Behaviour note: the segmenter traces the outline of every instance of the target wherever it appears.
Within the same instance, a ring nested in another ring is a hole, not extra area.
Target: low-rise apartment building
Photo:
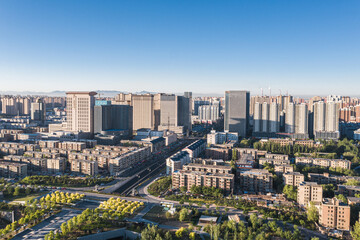
[[[221,159],[225,161],[230,160],[231,156],[230,151],[230,149],[224,148],[206,148],[205,153],[205,157],[208,158],[217,159]]]
[[[253,148],[234,148],[234,152],[235,151],[237,156],[240,157],[244,154],[248,154],[252,155],[254,159],[259,159],[261,157],[265,157],[267,151],[255,149]]]
[[[40,149],[39,145],[35,144],[25,144],[21,143],[7,142],[0,142],[0,148],[8,148],[21,149],[24,151],[22,152],[29,151],[33,151],[38,150]]]
[[[20,148],[6,147],[0,147],[0,155],[23,155],[24,151],[24,150]]]
[[[4,160],[18,162],[24,163],[28,164],[27,171],[28,169],[28,173],[36,174],[47,173],[53,173],[64,172],[66,167],[66,159],[61,157],[53,158],[55,159],[47,158],[39,158],[23,156],[11,155],[7,155],[9,156],[4,156]],[[49,172],[49,168],[50,166],[50,170]]]
[[[57,158],[61,156],[60,153],[43,152],[35,151],[28,151],[24,153],[24,156],[28,157],[39,158]]]
[[[166,160],[166,174],[168,175],[173,173],[174,171],[182,169],[183,165],[190,163],[191,160],[190,157],[189,153],[186,151],[180,151],[178,152],[177,152],[168,158]]]
[[[65,172],[66,168],[66,166],[67,162],[65,158],[57,157],[59,158],[53,158],[47,159],[47,169],[48,173],[52,174],[61,173]]]
[[[266,153],[265,156],[265,158],[269,159],[284,160],[289,160],[289,159],[288,155],[280,154]]]
[[[283,180],[285,185],[290,185],[299,187],[300,183],[305,181],[305,179],[304,175],[298,172],[288,172],[283,174]]]
[[[350,231],[350,206],[335,198],[330,199],[326,198],[322,201],[322,202],[320,206],[319,217],[319,222],[322,226],[327,228],[341,230]]]
[[[315,166],[317,166],[329,168],[329,167],[336,168],[338,167],[346,169],[351,169],[351,161],[344,159],[328,159],[318,158],[300,157],[296,157],[295,161],[296,163],[297,164]]]
[[[219,163],[215,160],[216,161],[210,160],[202,160],[200,163],[196,161],[183,166],[183,170],[199,172],[210,173],[227,174],[231,174],[232,171],[231,166],[223,165],[223,163],[220,165],[216,163]]]
[[[298,187],[297,202],[301,205],[307,207],[310,202],[318,203],[322,203],[323,190],[322,186],[317,184],[316,182],[301,182]]]
[[[16,162],[14,162],[0,161],[0,177],[9,178],[22,178],[27,176],[27,164]]]
[[[257,192],[264,193],[273,192],[273,177],[271,173],[267,170],[263,169],[253,169],[249,170],[240,172],[239,178],[240,182],[240,186],[243,191],[246,192]]]
[[[356,186],[342,185],[338,185],[338,193],[343,195],[347,197],[353,197],[356,195],[354,194],[359,194],[360,192],[360,186]]]
[[[82,174],[94,176],[98,174],[98,163],[95,161],[83,160],[79,159],[75,159],[71,161],[71,170],[72,172]]]
[[[291,165],[274,165],[274,170],[276,174],[280,174],[293,172],[294,171],[294,167]]]
[[[202,139],[201,139],[194,142],[183,149],[183,151],[187,151],[189,154],[191,159],[192,158],[197,158],[201,153],[205,151],[206,147],[206,141]]]
[[[109,161],[109,168],[108,168],[110,175],[115,175],[121,171],[126,169],[135,164],[137,164],[148,159],[151,155],[151,148],[149,147],[142,147],[125,153],[115,158],[111,158]]]
[[[266,163],[273,165],[290,165],[290,160],[277,159],[267,158],[260,158],[259,161],[259,165],[262,166]]]
[[[81,151],[85,149],[86,147],[86,143],[84,142],[74,142],[67,141],[63,142],[60,142],[59,144],[59,148],[68,150],[77,151]]]
[[[173,189],[178,189],[182,187],[186,187],[189,192],[192,186],[200,186],[213,187],[222,189],[228,193],[232,193],[233,192],[235,176],[232,174],[215,173],[207,172],[202,172],[187,170],[178,170],[172,173],[172,185]]]

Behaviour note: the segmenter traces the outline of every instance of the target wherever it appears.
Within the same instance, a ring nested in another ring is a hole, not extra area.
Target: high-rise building
[[[133,108],[133,130],[137,130],[143,128],[147,128],[152,130],[156,130],[160,122],[160,94],[154,95],[150,94],[140,95],[135,95],[131,94],[131,100],[130,104]]]
[[[128,132],[128,134],[132,134],[132,123],[133,119],[132,114],[132,107],[128,105],[115,105],[108,104],[104,105],[96,105],[94,108],[94,133],[100,133],[107,130],[124,130]]]
[[[279,132],[280,128],[280,121],[279,114],[278,110],[279,106],[278,104],[274,102],[270,104],[266,103],[267,102],[261,103],[263,104],[257,102],[256,104],[255,102],[254,116],[253,118],[254,120],[253,135],[258,136],[264,137],[269,136],[273,133]]]
[[[295,133],[297,134],[301,134],[308,135],[308,109],[306,104],[302,103],[303,104],[297,104],[295,108],[296,109],[295,118]]]
[[[37,99],[35,103],[31,103],[31,120],[36,121],[38,121],[44,124],[46,119],[46,106],[41,99]]]
[[[180,134],[191,130],[192,95],[191,92],[185,92],[183,96],[177,96],[173,94],[165,94],[161,93],[157,94],[146,94],[142,95],[128,94],[120,94],[116,96],[115,101],[116,104],[123,104],[132,106],[133,110],[133,130],[143,129],[142,128],[154,130],[170,130]]]
[[[276,103],[271,103],[270,106],[269,123],[269,132],[273,133],[278,132],[279,132],[280,128],[280,118],[278,108],[279,110],[279,105]]]
[[[309,116],[307,105],[304,103],[299,104],[289,103],[286,110],[285,119],[285,132],[293,134],[294,138],[307,138],[309,137],[308,132],[308,114]]]
[[[67,114],[67,127],[69,131],[78,132],[83,131],[81,132],[94,133],[94,112],[95,98],[96,92],[67,92],[67,104],[66,108]]]
[[[268,132],[269,122],[269,104],[265,102],[265,103],[262,104],[262,132]]]
[[[294,133],[295,131],[295,104],[293,103],[289,103],[287,106],[286,110],[285,121],[285,132],[288,133]]]
[[[316,139],[322,138],[323,139],[336,139],[340,137],[339,128],[339,104],[335,102],[331,102],[325,103],[322,101],[314,103],[314,113],[313,128],[314,134]]]
[[[160,94],[160,123],[159,130],[169,130],[181,134],[191,130],[191,93],[185,91],[184,96],[177,96],[173,94]]]
[[[225,131],[234,132],[238,132],[239,136],[243,137],[247,136],[247,132],[249,128],[249,111],[250,93],[247,91],[225,91],[225,106],[224,129]]]
[[[220,114],[219,106],[217,105],[203,105],[199,107],[198,112],[199,120],[202,121],[210,121],[214,122],[218,120],[219,118],[219,112]]]

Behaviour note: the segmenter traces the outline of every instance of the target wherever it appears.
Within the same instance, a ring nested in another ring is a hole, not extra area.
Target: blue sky
[[[0,5],[0,90],[31,91],[75,90],[102,90],[180,92],[189,90],[198,93],[219,93],[231,89],[248,89],[253,94],[260,94],[260,88],[271,88],[273,94],[278,94],[280,90],[296,95],[325,95],[330,94],[359,95],[360,77],[360,1],[322,0],[301,1],[279,0],[220,1],[204,0],[131,1],[53,0],[1,0]]]

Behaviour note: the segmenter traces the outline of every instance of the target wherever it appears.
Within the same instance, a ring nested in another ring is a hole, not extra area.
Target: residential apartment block
[[[4,178],[22,178],[27,176],[27,164],[16,162],[14,162],[0,161],[0,176]]]
[[[149,147],[142,147],[125,153],[115,158],[111,158],[109,161],[109,168],[108,168],[110,175],[115,175],[121,171],[126,169],[135,164],[141,163],[141,161],[144,161],[148,159],[151,155],[151,148]]]
[[[291,165],[275,165],[274,168],[275,173],[278,174],[289,173],[294,171],[294,167]]]
[[[288,173],[284,173],[283,176],[284,184],[287,185],[297,186],[297,188],[300,184],[301,183],[305,181],[305,179],[304,175],[298,172],[286,172]]]
[[[298,187],[297,202],[301,205],[307,207],[310,202],[318,203],[322,203],[323,190],[322,186],[314,182],[301,182]]]
[[[261,166],[265,164],[266,163],[273,165],[290,165],[290,160],[277,159],[269,158],[260,158],[259,161],[259,165]]]
[[[252,169],[246,171],[240,172],[239,178],[240,180],[240,185],[241,189],[245,192],[258,192],[265,193],[272,192],[273,190],[273,177],[271,173],[267,170],[263,169]]]
[[[338,167],[346,169],[351,169],[351,161],[343,159],[330,159],[316,158],[300,157],[296,157],[295,161],[297,165],[298,164],[308,165],[315,166],[325,167],[330,168],[328,167],[336,168]]]
[[[350,231],[350,212],[351,214],[350,206],[346,204],[335,198],[330,199],[326,198],[325,198],[321,204],[320,206],[319,217],[319,222],[322,226],[327,228],[341,230]]]
[[[76,173],[94,176],[98,174],[98,164],[96,161],[84,160],[79,159],[75,159],[71,161],[71,171]]]
[[[190,157],[189,153],[186,151],[180,151],[178,152],[177,152],[168,158],[166,160],[166,174],[168,175],[173,173],[174,171],[182,169],[183,165],[190,163],[191,160]]]
[[[202,172],[187,170],[178,170],[172,173],[172,185],[173,189],[178,189],[181,187],[186,187],[188,191],[193,186],[202,186],[220,188],[224,190],[229,193],[233,192],[234,185],[234,181],[235,177],[234,174],[213,173],[207,172]]]
[[[190,158],[194,158],[198,157],[201,153],[205,151],[206,147],[206,141],[202,139],[200,139],[187,146],[187,147],[183,149],[183,151],[187,151],[189,153],[190,157]]]

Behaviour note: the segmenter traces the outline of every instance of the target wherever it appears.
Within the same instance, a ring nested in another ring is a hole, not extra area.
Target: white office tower
[[[265,102],[265,103],[262,104],[262,132],[263,132],[267,133],[268,131],[269,115],[269,104]]]
[[[276,103],[271,103],[270,106],[269,124],[269,132],[274,133],[279,132],[280,124],[279,115],[278,108],[279,110],[279,105]]]
[[[263,126],[261,126],[262,110],[262,104],[258,102],[256,102],[254,108],[254,132],[259,132],[261,131],[261,127]]]
[[[294,133],[295,131],[295,107],[294,103],[290,102],[292,103],[288,103],[286,110],[285,121],[285,132],[288,133]]]
[[[69,131],[78,132],[94,133],[94,112],[95,98],[96,92],[67,92],[67,100],[66,104],[67,118],[67,127]]]
[[[302,134],[307,135],[308,133],[308,108],[306,104],[302,103],[303,104],[297,104],[295,108],[296,109],[295,118],[295,133],[298,134]]]

